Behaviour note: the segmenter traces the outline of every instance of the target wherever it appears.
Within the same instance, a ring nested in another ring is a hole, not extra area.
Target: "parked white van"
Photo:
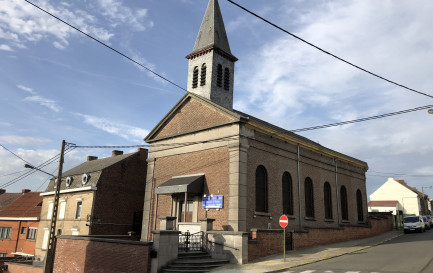
[[[422,216],[406,216],[408,217],[404,217],[403,221],[404,227],[404,233],[415,232],[425,232],[425,224]]]

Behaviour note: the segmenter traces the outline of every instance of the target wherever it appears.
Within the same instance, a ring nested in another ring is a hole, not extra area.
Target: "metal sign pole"
[[[285,243],[286,239],[286,229],[284,226],[283,231],[284,229],[283,236],[284,236],[283,243],[283,248],[284,258],[284,262],[286,262],[286,246],[285,248],[286,242]]]

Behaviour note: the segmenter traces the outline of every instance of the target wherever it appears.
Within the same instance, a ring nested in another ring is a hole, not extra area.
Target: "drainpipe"
[[[301,198],[301,187],[300,168],[300,146],[298,143],[297,148],[297,167],[298,185],[298,198],[299,216],[299,230],[302,230],[302,217]]]
[[[339,196],[338,179],[338,168],[337,163],[338,165],[338,159],[336,158],[334,158],[335,166],[335,179],[336,195],[337,213],[337,217],[338,227],[340,224],[340,207]]]

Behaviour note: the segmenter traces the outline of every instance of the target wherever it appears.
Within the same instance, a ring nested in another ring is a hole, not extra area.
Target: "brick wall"
[[[368,225],[364,226],[344,226],[340,228],[310,228],[304,231],[295,231],[293,234],[293,250],[319,245],[328,244],[371,237],[393,230],[393,220],[391,214],[372,213],[368,220]],[[282,246],[283,241],[282,234],[283,230],[252,230],[252,240],[249,241],[248,248],[248,259],[249,261],[274,254],[281,253],[283,249]]]
[[[67,236],[57,238],[57,240],[53,273],[75,272],[150,272],[150,255],[152,244],[150,243],[136,242],[106,239],[87,238]]]
[[[111,234],[118,235],[126,235],[128,231],[132,231],[134,214],[136,212],[142,211],[144,202],[146,173],[147,173],[147,150],[143,150],[135,156],[121,162],[103,171],[98,182],[98,189],[95,193],[94,207],[92,217],[92,224],[90,230],[90,235],[107,235]]]
[[[211,108],[193,98],[188,103],[184,104],[172,118],[168,122],[154,138],[158,138],[176,135],[182,133],[194,131],[201,129],[226,123],[230,121],[230,118],[218,112],[213,108]]]
[[[225,225],[227,225],[228,213],[229,206],[228,201],[228,182],[229,152],[227,147],[217,148],[177,155],[158,158],[155,163],[154,178],[156,187],[167,181],[173,176],[186,175],[204,173],[205,175],[204,194],[218,194],[224,196],[224,208],[220,210],[210,210],[207,212],[202,208],[201,197],[197,205],[197,220],[204,218],[211,218],[216,220],[213,224],[214,230],[223,230]],[[159,195],[158,200],[158,209],[156,218],[152,214],[151,221],[151,229],[154,230],[155,219],[160,216],[165,216],[176,215],[175,208],[172,208],[172,199],[171,195]],[[184,192],[178,196],[179,200],[184,200]],[[156,222],[156,230],[159,230],[159,221]]]
[[[0,273],[4,273],[2,272],[9,273],[43,273],[43,267],[37,267],[30,265],[18,263],[13,263],[5,262],[5,265],[9,266],[7,271],[4,271],[0,269]]]

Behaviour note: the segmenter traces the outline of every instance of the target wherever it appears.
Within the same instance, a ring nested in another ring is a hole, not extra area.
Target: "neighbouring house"
[[[430,213],[428,206],[428,196],[419,191],[415,187],[411,187],[403,180],[395,180],[392,178],[388,178],[388,180],[374,192],[370,196],[370,201],[368,205],[369,212],[381,211],[393,211],[394,215],[398,214],[409,215],[429,215]]]
[[[214,219],[213,229],[217,231],[246,233],[254,230],[277,229],[279,217],[284,213],[289,219],[288,229],[302,231],[313,228],[341,230],[342,227],[365,227],[367,222],[366,172],[368,168],[367,163],[323,146],[304,137],[245,113],[233,109],[234,63],[238,60],[231,52],[219,6],[217,0],[210,0],[192,53],[185,57],[189,60],[188,73],[188,91],[147,136],[144,140],[150,144],[143,220],[142,241],[152,240],[152,233],[160,228],[160,217],[176,217],[175,229],[192,233],[200,230],[200,220],[206,218]]]
[[[18,256],[33,257],[35,253],[35,245],[42,204],[42,197],[40,196],[40,192],[29,192],[31,191],[23,188],[22,193],[18,193],[19,197],[4,209],[0,211],[0,257],[14,257]]]
[[[145,182],[147,167],[147,150],[139,148],[137,152],[125,154],[121,151],[113,151],[111,157],[99,159],[93,156],[88,156],[87,161],[63,173],[62,177],[56,228],[56,235],[128,235],[131,231],[140,234],[141,230],[143,199],[145,195]],[[36,246],[36,259],[43,260],[46,254],[49,236],[49,232],[54,202],[54,187],[58,179],[52,179],[45,192],[40,194],[43,198],[43,204],[40,216],[41,218]]]

